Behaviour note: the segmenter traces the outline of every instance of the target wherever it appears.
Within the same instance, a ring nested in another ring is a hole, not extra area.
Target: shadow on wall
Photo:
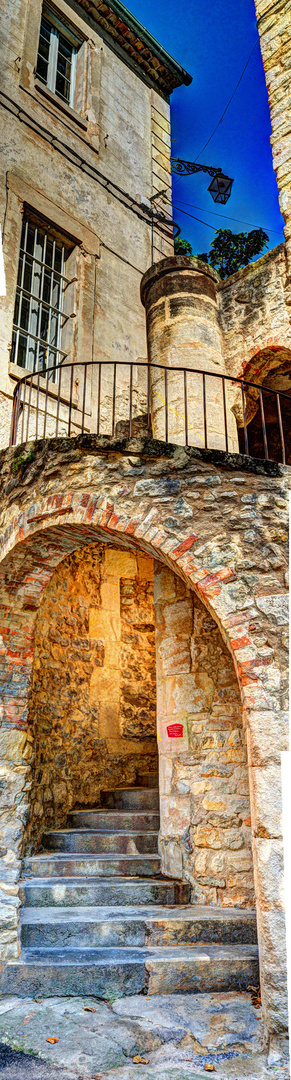
[[[155,771],[157,767],[155,645],[153,589],[153,558],[101,544],[94,544],[85,549],[79,549],[60,564],[44,593],[35,628],[32,685],[29,704],[29,723],[34,742],[33,782],[31,796],[31,816],[25,839],[26,852],[37,849],[44,828],[63,826],[70,808],[99,805],[100,789],[131,785],[137,782],[139,771]]]

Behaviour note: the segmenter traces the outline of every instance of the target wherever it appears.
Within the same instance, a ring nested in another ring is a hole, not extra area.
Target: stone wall
[[[143,439],[108,440],[85,436],[81,439],[51,440],[30,446],[28,459],[20,458],[18,447],[0,455],[1,482],[0,501],[1,556],[0,579],[1,603],[1,769],[0,900],[6,916],[1,941],[1,960],[17,955],[18,943],[15,914],[19,905],[20,859],[30,803],[29,761],[33,740],[28,728],[28,700],[32,675],[34,627],[42,595],[58,565],[78,548],[106,542],[133,552],[143,552],[162,563],[196,595],[215,622],[232,657],[240,689],[247,742],[253,860],[264,1016],[269,1034],[283,1031],[288,1025],[285,943],[280,751],[288,749],[288,561],[287,557],[289,468],[270,462],[256,462],[241,456],[173,446]]]
[[[157,763],[153,583],[153,561],[145,556],[97,544],[74,552],[55,572],[44,594],[36,624],[28,728],[33,740],[32,785],[30,799],[30,818],[25,838],[25,851],[38,849],[43,828],[63,827],[68,811],[74,807],[99,806],[100,789],[135,784],[138,771],[155,771]]]
[[[290,73],[291,51],[290,24],[290,4],[284,0],[272,4],[266,0],[255,0],[261,51],[268,93],[272,131],[271,142],[274,168],[277,176],[280,208],[285,221],[284,231],[286,240],[287,274],[285,300],[290,310],[291,207],[291,188],[290,171],[291,149],[290,126]]]
[[[254,907],[254,890],[251,843],[251,824],[246,745],[246,735],[243,730],[240,694],[232,660],[217,626],[205,608],[170,571],[155,563],[155,591],[157,658],[157,719],[160,738],[160,795],[161,817],[160,847],[165,873],[189,880],[192,885],[192,902],[244,907]],[[183,738],[169,738],[168,726],[172,723],[182,725]]]

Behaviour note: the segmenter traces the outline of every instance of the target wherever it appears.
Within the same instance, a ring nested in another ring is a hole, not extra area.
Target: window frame
[[[70,27],[70,25],[60,19],[49,4],[45,3],[42,9],[38,41],[38,46],[36,68],[36,79],[55,96],[59,100],[74,111],[74,100],[76,80],[77,58],[77,54],[85,39]],[[59,46],[61,37],[68,42],[72,49],[71,58],[71,70],[69,84],[69,94],[67,98],[56,89],[58,69]],[[40,55],[40,47],[42,27],[45,20],[50,28],[50,37],[47,72],[47,80],[43,79],[38,70],[38,66]]]
[[[62,348],[62,333],[66,324],[75,316],[75,312],[67,312],[64,303],[66,290],[71,283],[65,272],[66,265],[76,246],[72,240],[59,230],[49,221],[29,207],[24,206],[15,295],[10,363],[25,372],[46,374],[47,370],[53,369],[48,380],[57,383],[57,369],[69,354]],[[19,350],[21,339],[25,341],[25,364],[19,364]],[[50,240],[52,243],[51,266],[45,261]],[[33,250],[29,251],[27,243],[30,230],[33,230]],[[60,270],[56,269],[56,250],[61,250]],[[22,310],[27,311],[27,327],[21,325]],[[25,288],[25,275],[27,271],[31,280],[30,287]],[[58,303],[53,303],[53,291],[57,285]],[[40,236],[42,247],[38,258],[36,251]],[[43,297],[47,287],[49,291],[49,300]],[[28,363],[30,354],[34,357],[32,366]],[[45,356],[41,367],[40,355]],[[57,342],[52,339],[55,333]],[[43,324],[45,329],[42,334]]]

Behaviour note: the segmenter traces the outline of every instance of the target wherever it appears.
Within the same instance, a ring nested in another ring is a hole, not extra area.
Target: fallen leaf
[[[96,1011],[94,1007],[84,1006],[83,1009],[83,1011],[87,1011],[93,1013]]]
[[[138,1054],[132,1059],[132,1063],[135,1064],[147,1064],[149,1063],[149,1059],[144,1059]]]
[[[91,1080],[102,1080],[102,1074],[93,1074],[91,1078]]]
[[[57,1043],[59,1040],[58,1038],[54,1037],[48,1037],[46,1040],[48,1043],[53,1044]]]
[[[23,1019],[23,1023],[28,1023],[33,1016],[37,1014],[34,1012],[30,1014],[29,1014]]]
[[[183,1062],[192,1062],[193,1059],[188,1058],[186,1059],[182,1059]]]
[[[209,1072],[216,1071],[215,1066],[211,1063],[204,1065],[204,1070]]]

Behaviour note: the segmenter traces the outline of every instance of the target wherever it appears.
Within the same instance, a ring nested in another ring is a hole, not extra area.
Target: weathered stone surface
[[[142,563],[143,579],[139,581],[138,556],[96,544],[90,551],[76,551],[54,574],[39,613],[35,636],[32,687],[29,710],[29,736],[34,742],[31,799],[31,815],[25,842],[27,850],[39,843],[43,829],[64,824],[68,811],[77,806],[98,804],[100,789],[134,781],[138,769],[151,770],[156,765],[155,719],[155,667],[154,644],[153,581],[152,561],[143,557]],[[4,733],[2,737],[7,740],[7,754],[13,756],[14,746],[17,755],[23,754],[26,737],[24,732]],[[1,817],[0,813],[0,846],[1,842]]]

